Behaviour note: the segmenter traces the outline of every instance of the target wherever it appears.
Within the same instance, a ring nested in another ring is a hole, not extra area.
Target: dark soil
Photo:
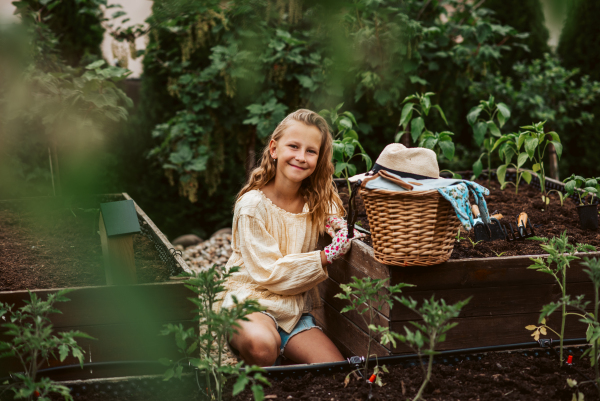
[[[41,209],[25,205],[0,205],[0,291],[106,285],[100,238],[98,234],[98,214],[94,211],[84,211],[89,209],[76,204],[69,207],[55,206]],[[159,254],[151,240],[141,234],[134,234],[134,248],[138,283],[158,282],[168,280],[170,272],[160,259]]]
[[[576,202],[571,199],[566,199],[562,207],[557,193],[550,194],[551,203],[545,206],[541,199],[540,190],[526,184],[520,184],[518,195],[512,186],[500,191],[498,182],[493,180],[489,186],[485,180],[476,181],[490,190],[490,195],[485,198],[490,214],[500,213],[504,217],[499,221],[504,224],[511,223],[514,229],[517,216],[524,211],[529,217],[537,236],[550,238],[561,234],[566,230],[570,243],[590,244],[600,249],[600,235],[598,231],[585,230],[580,227],[576,206]],[[544,254],[538,241],[527,240],[512,242],[498,240],[494,241],[475,243],[474,230],[467,232],[461,230],[460,236],[464,238],[456,242],[450,259],[478,258],[489,257]],[[357,197],[357,208],[359,215],[359,220],[364,228],[369,229],[368,221],[362,200]],[[346,207],[347,204],[347,189],[340,187],[340,195]],[[364,241],[370,245],[371,241]]]
[[[598,400],[598,393],[592,383],[583,384],[586,380],[571,369],[560,368],[556,357],[540,352],[543,356],[535,357],[528,353],[515,352],[509,353],[488,353],[481,356],[462,357],[453,365],[434,364],[432,378],[424,392],[424,399],[429,400],[540,400],[571,400],[575,390],[568,387],[567,378],[576,379],[580,386],[579,390],[585,395],[585,400]],[[367,400],[372,386],[372,400],[404,400],[413,398],[422,382],[423,374],[420,366],[403,367],[398,365],[389,367],[390,372],[381,376],[384,386],[371,385],[356,376],[345,386],[345,374],[339,373],[333,376],[314,376],[310,374],[298,379],[286,378],[280,381],[272,381],[272,386],[264,388],[267,399],[328,401]],[[104,400],[124,401],[159,400],[203,400],[191,379],[183,382],[173,379],[167,383],[158,381],[144,385],[136,385],[133,390],[124,385],[112,385],[111,389],[101,386],[88,385],[83,391],[80,387],[75,387],[72,393],[75,400],[89,401]],[[594,377],[588,362],[579,358],[580,352],[576,351],[574,359],[577,369],[589,377]],[[252,393],[248,390],[232,400],[239,401],[253,400]],[[228,390],[226,399],[230,399]]]

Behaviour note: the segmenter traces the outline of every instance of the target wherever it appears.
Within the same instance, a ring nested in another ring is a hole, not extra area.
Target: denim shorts
[[[276,360],[273,366],[277,366],[281,364],[281,359],[286,357],[283,356],[285,347],[291,338],[296,335],[302,332],[310,329],[315,328],[322,330],[322,328],[316,325],[316,321],[312,314],[308,313],[304,313],[301,317],[296,325],[290,333],[285,332],[282,328],[279,327],[276,320],[272,315],[267,312],[263,311],[263,313],[270,317],[275,322],[277,330],[279,334],[281,339],[281,343],[279,355]],[[239,351],[228,344],[230,349],[235,356],[239,357]]]
[[[297,334],[310,329],[315,328],[322,330],[316,323],[315,318],[309,313],[304,313],[296,325],[290,333],[286,333],[282,328],[278,328],[278,332],[281,338],[280,356],[283,356],[284,351],[285,347],[290,339]]]

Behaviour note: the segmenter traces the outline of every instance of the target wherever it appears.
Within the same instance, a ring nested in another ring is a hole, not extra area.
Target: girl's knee
[[[242,350],[240,351],[246,363],[261,366],[272,366],[275,362],[279,354],[279,347],[275,339],[267,337],[252,337],[247,340]]]

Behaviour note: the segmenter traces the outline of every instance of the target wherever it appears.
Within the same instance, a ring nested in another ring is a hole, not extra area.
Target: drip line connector
[[[572,366],[573,364],[573,356],[571,355],[569,355],[567,360],[566,363],[567,365]]]
[[[377,374],[372,374],[370,378],[368,380],[369,383],[371,383],[375,382],[377,376],[375,375]]]

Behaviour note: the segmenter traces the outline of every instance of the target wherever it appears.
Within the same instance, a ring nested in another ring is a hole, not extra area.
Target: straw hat
[[[440,178],[439,173],[439,167],[437,161],[437,157],[434,151],[426,148],[414,147],[416,148],[407,148],[403,145],[399,143],[393,143],[386,146],[377,159],[371,171],[374,173],[382,169],[403,177],[417,179],[435,179]],[[350,178],[350,181],[355,181],[364,178],[365,174],[360,174]]]

